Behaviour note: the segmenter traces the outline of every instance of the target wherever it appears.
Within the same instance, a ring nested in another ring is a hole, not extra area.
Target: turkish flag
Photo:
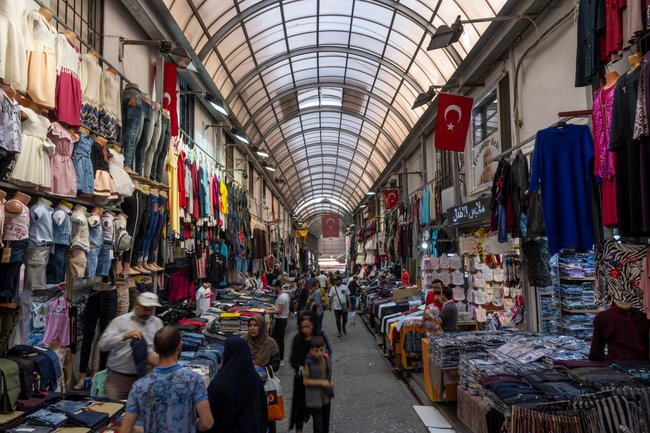
[[[465,147],[468,131],[470,123],[473,104],[473,98],[460,95],[444,93],[439,93],[438,106],[435,134],[435,147],[439,149],[459,152],[463,152]]]
[[[386,205],[386,209],[389,210],[395,207],[399,201],[399,190],[397,189],[387,189],[384,191],[385,195]]]
[[[170,128],[171,136],[176,137],[178,133],[179,124],[178,123],[177,98],[177,67],[174,63],[165,62],[164,67],[163,90],[164,93],[163,98],[163,108],[169,110],[170,120]]]
[[[321,216],[322,228],[322,234],[323,238],[337,238],[340,236],[339,229],[339,216],[335,214],[324,214]]]

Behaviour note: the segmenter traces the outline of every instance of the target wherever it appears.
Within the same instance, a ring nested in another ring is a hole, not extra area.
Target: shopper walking
[[[454,332],[458,331],[458,310],[456,305],[453,300],[453,291],[451,287],[443,287],[441,295],[441,300],[443,304],[442,312],[441,310],[439,318],[442,322],[442,329],[446,332]]]
[[[200,375],[177,364],[182,348],[181,334],[175,327],[167,326],[156,332],[154,339],[154,348],[160,359],[160,363],[152,373],[137,381],[129,394],[121,429],[122,433],[132,433],[137,418],[144,422],[144,431],[148,433],[193,433],[210,429],[214,423],[204,382]]]
[[[248,330],[247,341],[254,365],[260,367],[270,367],[274,372],[279,369],[281,360],[279,348],[275,340],[268,335],[266,323],[265,319],[261,316],[254,316],[248,322]]]
[[[136,380],[146,374],[147,365],[156,366],[159,360],[159,355],[154,350],[154,335],[164,326],[160,318],[154,316],[155,308],[161,306],[155,293],[145,292],[137,296],[134,310],[112,320],[99,340],[99,350],[109,352],[107,364],[106,396],[112,400],[122,400],[127,398],[132,386]]]
[[[327,277],[324,271],[321,271],[317,278],[319,283],[320,288],[327,289]]]
[[[312,314],[314,321],[315,332],[320,333],[322,329],[322,324],[324,315],[324,311],[321,293],[320,291],[319,282],[316,280],[312,280],[309,295],[309,301],[307,310]]]
[[[348,287],[342,284],[342,278],[339,276],[335,276],[333,280],[333,285],[329,292],[329,308],[334,310],[338,335],[336,336],[341,337],[342,333],[346,334],[346,328],[348,316],[348,306],[351,305]]]
[[[356,304],[357,298],[359,294],[360,287],[358,283],[358,278],[355,274],[351,279],[348,284],[348,291],[349,289],[351,303],[350,304],[350,310],[355,312],[356,308]]]
[[[237,337],[231,337],[225,343],[223,364],[217,375],[208,386],[208,398],[212,414],[217,421],[209,432],[214,433],[266,433],[268,428],[268,418],[267,399],[261,379],[255,370],[252,359],[251,353],[245,340]]]
[[[281,360],[284,360],[284,341],[286,328],[290,310],[290,297],[283,289],[280,280],[272,280],[271,287],[277,297],[275,308],[265,310],[265,314],[274,314],[274,323],[272,331],[272,336],[275,340],[279,348]]]
[[[334,396],[333,391],[335,387],[335,383],[332,379],[332,364],[331,357],[327,356],[324,337],[319,336],[315,336],[311,339],[310,346],[310,351],[306,358],[305,365],[303,371],[303,383],[305,387],[305,405],[313,420],[313,429],[314,433],[329,433],[329,429],[331,409],[331,400]]]
[[[294,370],[294,380],[289,430],[296,429],[296,433],[302,433],[305,420],[306,411],[305,400],[305,390],[302,373],[306,359],[306,357],[310,350],[311,341],[314,336],[320,336],[324,338],[328,355],[332,355],[332,350],[326,337],[322,332],[316,333],[314,327],[314,318],[310,313],[304,312],[299,316],[298,323],[299,332],[293,338],[290,360],[291,365]]]

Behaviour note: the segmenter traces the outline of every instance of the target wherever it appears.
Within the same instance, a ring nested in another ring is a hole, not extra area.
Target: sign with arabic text
[[[492,198],[488,196],[448,209],[448,220],[452,226],[470,223],[473,222],[480,222],[489,221],[490,217],[490,209]]]

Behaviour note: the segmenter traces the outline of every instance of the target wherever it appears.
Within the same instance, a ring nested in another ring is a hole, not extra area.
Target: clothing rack
[[[71,203],[91,207],[97,207],[105,210],[109,210],[118,213],[122,212],[121,208],[113,206],[109,206],[96,203],[90,200],[87,200],[75,197],[69,197],[57,196],[47,192],[6,182],[0,182],[0,189],[4,189],[21,192],[31,196],[43,197],[44,198],[53,201],[59,200],[64,200]]]

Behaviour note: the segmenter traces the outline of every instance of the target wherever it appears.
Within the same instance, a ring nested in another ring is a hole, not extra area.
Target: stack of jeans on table
[[[500,347],[507,342],[510,336],[515,335],[510,331],[481,331],[479,332],[470,332],[434,334],[429,337],[430,355],[437,366],[444,368],[458,366],[461,356],[465,353],[486,352],[488,349]]]

